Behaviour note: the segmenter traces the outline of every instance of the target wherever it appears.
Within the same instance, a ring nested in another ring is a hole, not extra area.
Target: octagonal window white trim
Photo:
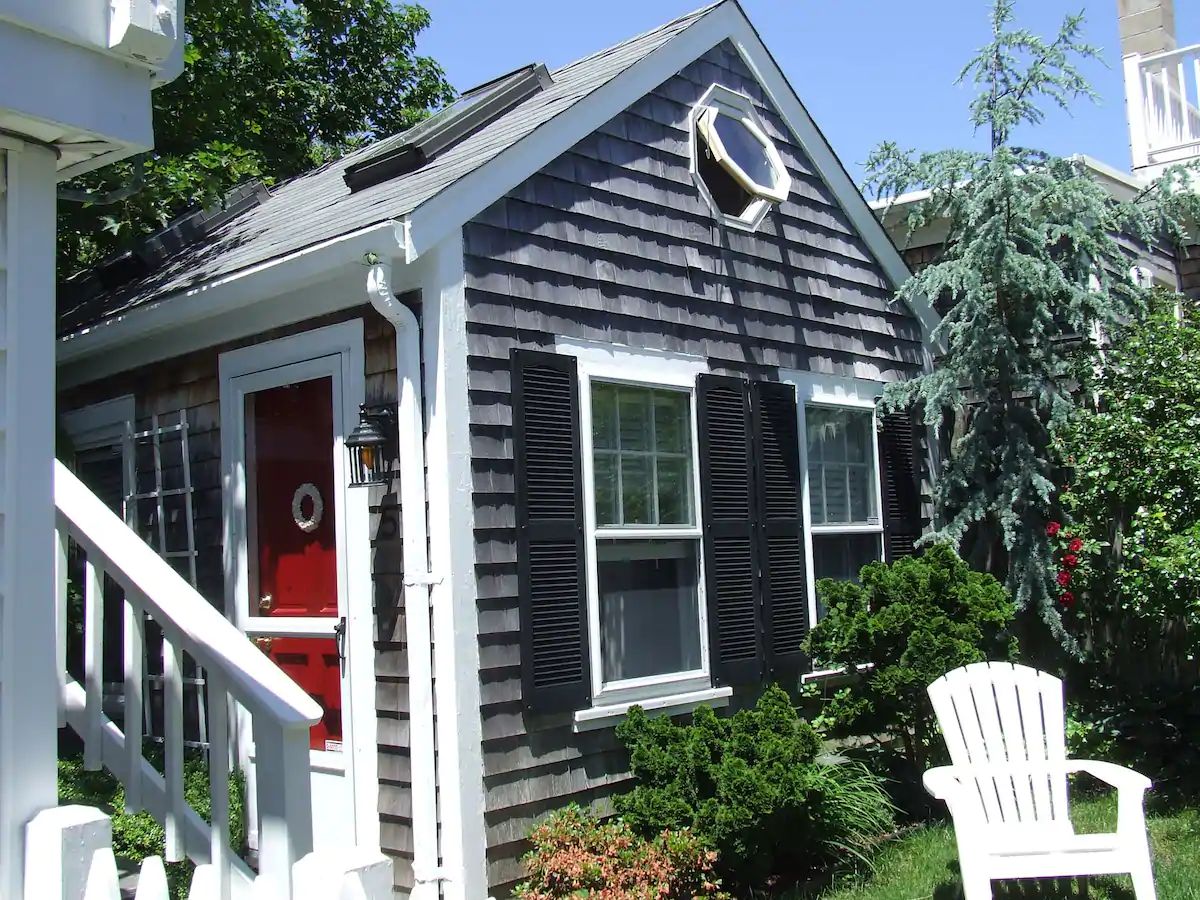
[[[750,99],[721,85],[714,84],[708,89],[689,114],[690,171],[699,191],[716,216],[728,225],[747,230],[755,230],[772,207],[786,199],[791,188],[791,178],[776,147],[768,135]],[[762,183],[750,175],[737,161],[721,135],[718,120],[723,115],[740,126],[747,137],[762,148],[765,162],[773,177],[772,183]],[[750,200],[739,215],[722,210],[700,170],[706,145],[709,158],[723,169]]]

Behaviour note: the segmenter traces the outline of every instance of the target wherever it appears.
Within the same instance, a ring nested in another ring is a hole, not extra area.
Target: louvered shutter
[[[752,459],[752,427],[748,382],[742,379],[701,374],[697,387],[703,535],[711,670],[714,683],[735,684],[757,682],[762,676],[763,664],[759,609],[758,570]]]
[[[919,455],[921,446],[916,417],[911,412],[899,411],[885,414],[881,418],[881,430],[879,444],[883,510],[885,561],[891,562],[898,558],[913,555],[915,542],[922,532]]]
[[[577,366],[572,356],[517,350],[512,353],[512,388],[522,675],[523,704],[532,712],[569,712],[588,706],[590,698],[582,474]]]
[[[763,641],[769,677],[790,689],[795,687],[795,679],[808,663],[799,646],[808,631],[808,600],[802,528],[799,433],[795,388],[791,385],[772,382],[753,382],[752,392],[758,503],[757,537],[763,622]]]

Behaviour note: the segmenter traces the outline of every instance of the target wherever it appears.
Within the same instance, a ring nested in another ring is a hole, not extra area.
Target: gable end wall
[[[574,800],[603,810],[628,779],[626,758],[611,729],[575,734],[567,717],[528,717],[521,702],[509,353],[514,347],[552,349],[557,335],[698,355],[709,359],[711,371],[773,379],[779,367],[890,381],[914,374],[921,366],[921,332],[915,317],[890,302],[892,287],[803,151],[790,135],[732,45],[725,42],[707,53],[499,200],[464,227],[470,401],[489,882],[500,897],[523,875],[519,861],[530,826],[546,813]],[[718,227],[689,175],[688,111],[713,82],[751,96],[793,177],[792,196],[753,234]]]

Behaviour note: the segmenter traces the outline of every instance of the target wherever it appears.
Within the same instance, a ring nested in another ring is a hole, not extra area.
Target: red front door
[[[246,418],[249,519],[252,523],[250,614],[280,619],[328,620],[328,636],[258,638],[258,642],[271,658],[321,705],[325,716],[311,731],[310,745],[315,750],[340,749],[342,738],[341,668],[335,631],[338,620],[338,572],[336,551],[333,406],[332,378],[324,377],[259,391],[246,396]]]

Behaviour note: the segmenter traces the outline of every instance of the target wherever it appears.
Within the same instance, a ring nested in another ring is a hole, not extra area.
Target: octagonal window
[[[775,146],[766,133],[748,98],[715,84],[696,107],[692,116],[693,173],[702,194],[715,212],[730,224],[751,228],[757,227],[771,206],[785,199],[790,188],[790,177]]]

